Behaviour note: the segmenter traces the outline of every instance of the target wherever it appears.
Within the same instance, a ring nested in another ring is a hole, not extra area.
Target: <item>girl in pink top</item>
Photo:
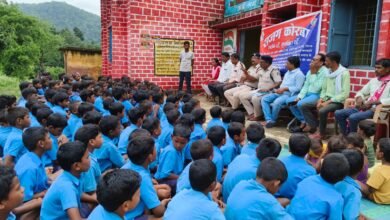
[[[221,66],[219,61],[218,58],[214,58],[212,61],[212,68],[211,77],[207,80],[201,85],[205,92],[208,96],[212,96],[212,94],[209,89],[208,86],[209,83],[218,79],[220,71]]]

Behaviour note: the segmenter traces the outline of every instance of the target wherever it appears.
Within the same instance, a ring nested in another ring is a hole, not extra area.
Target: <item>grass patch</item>
[[[0,95],[13,95],[17,97],[17,99],[20,95],[19,86],[20,81],[18,78],[10,77],[0,73]]]

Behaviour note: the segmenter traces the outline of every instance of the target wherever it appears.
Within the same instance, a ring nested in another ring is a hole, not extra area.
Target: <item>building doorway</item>
[[[248,30],[244,30],[240,32],[240,54],[241,60],[245,65],[248,69],[251,65],[251,57],[252,57],[254,53],[259,53],[260,43],[261,27],[253,29]]]

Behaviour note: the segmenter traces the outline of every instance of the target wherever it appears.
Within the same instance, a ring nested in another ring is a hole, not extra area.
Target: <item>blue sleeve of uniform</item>
[[[158,168],[158,174],[156,178],[161,179],[167,178],[173,172],[175,164],[175,154],[174,156],[173,152],[167,151],[161,155],[161,159]]]
[[[278,202],[276,202],[271,206],[273,207],[269,207],[269,212],[268,212],[270,215],[270,219],[290,220],[291,220],[295,219],[290,215],[287,212]]]
[[[140,190],[140,196],[145,205],[148,209],[152,209],[155,208],[160,205],[160,201],[155,190],[152,182],[151,179],[146,178],[142,178],[142,180]]]
[[[361,196],[360,192],[356,193],[351,193],[349,197],[345,198],[344,197],[344,202],[343,219],[358,219],[360,212],[360,208]]]
[[[77,193],[74,188],[70,187],[62,187],[61,192],[62,192],[61,195],[59,195],[62,208],[62,209],[65,213],[67,209],[72,208],[79,208],[78,205],[80,201],[78,201]]]
[[[24,146],[22,143],[21,137],[20,139],[13,138],[13,139],[7,141],[4,148],[4,157],[7,156],[12,156],[16,158],[23,150]]]
[[[228,166],[231,162],[233,159],[234,150],[232,146],[228,145],[221,148],[222,153],[223,161],[224,166]]]
[[[93,171],[93,170],[91,167],[87,172],[83,173],[82,178],[82,186],[83,192],[92,192],[96,191],[97,185]]]
[[[34,194],[34,185],[36,181],[35,177],[38,175],[32,170],[26,170],[23,174],[19,174],[18,172],[18,177],[20,181],[21,186],[24,188],[24,197],[23,201],[25,202],[30,200],[33,198]]]
[[[128,143],[129,135],[130,135],[128,131],[128,130],[125,129],[121,134],[119,137],[118,148],[120,153],[122,154],[126,154],[127,152]]]
[[[210,213],[211,218],[209,219],[214,220],[224,220],[226,219],[221,210],[217,207],[213,213]]]
[[[109,147],[109,156],[110,160],[115,166],[119,168],[123,166],[124,164],[124,160],[118,149],[114,147]]]
[[[340,198],[332,204],[329,204],[329,213],[328,220],[339,220],[344,218],[342,218],[343,214],[343,210],[344,200],[341,198]]]

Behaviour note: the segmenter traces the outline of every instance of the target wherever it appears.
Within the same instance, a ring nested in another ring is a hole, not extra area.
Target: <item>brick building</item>
[[[163,39],[191,39],[194,43],[195,60],[193,75],[193,86],[199,89],[199,84],[209,76],[211,59],[215,57],[220,57],[223,43],[223,32],[228,29],[236,29],[237,38],[237,44],[235,49],[240,55],[243,61],[247,62],[253,52],[257,51],[259,47],[261,28],[276,24],[296,17],[320,10],[323,12],[321,25],[320,52],[336,50],[343,54],[343,64],[349,68],[351,73],[352,95],[362,87],[374,74],[373,64],[377,58],[390,57],[390,0],[255,0],[119,0],[101,0],[102,40],[102,74],[117,77],[127,74],[131,77],[153,81],[166,88],[178,88],[178,76],[156,76],[154,61],[155,52],[152,46],[142,46],[144,37]]]

